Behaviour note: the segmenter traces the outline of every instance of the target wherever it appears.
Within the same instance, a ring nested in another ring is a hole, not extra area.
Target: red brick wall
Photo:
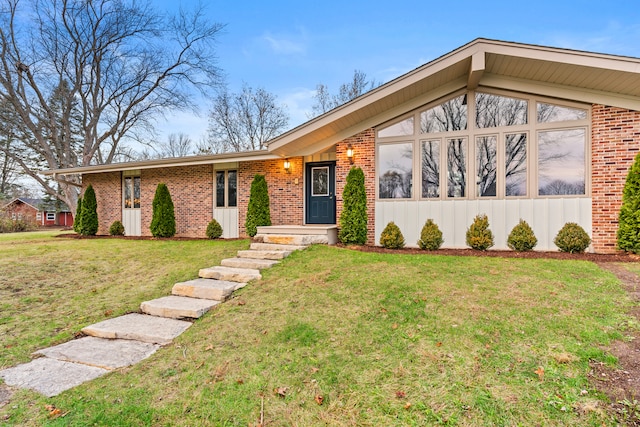
[[[241,237],[246,237],[245,226],[246,215],[249,199],[251,183],[256,174],[265,175],[270,199],[270,211],[272,225],[302,225],[304,221],[304,198],[303,181],[304,167],[302,157],[289,158],[291,165],[289,174],[284,169],[284,159],[246,162],[241,162],[238,171],[238,197],[239,219],[239,231]]]
[[[622,198],[622,193],[628,171],[634,159],[640,148],[640,112],[601,105],[594,105],[592,111],[592,139],[591,143],[592,159],[592,179],[591,183],[592,193],[592,238],[594,251],[600,253],[610,253],[616,251],[616,234],[618,226],[618,216]]]
[[[6,216],[11,219],[13,219],[13,215],[15,215],[15,219],[23,221],[32,224],[42,225],[42,220],[38,221],[36,219],[37,209],[21,201],[18,200],[6,207],[4,211]]]
[[[99,226],[97,234],[102,235],[108,234],[109,227],[116,220],[122,221],[122,188],[121,172],[108,172],[110,173],[89,174],[83,175],[83,187],[85,188],[91,183],[96,195],[97,211]]]
[[[375,244],[375,149],[375,133],[374,129],[368,129],[354,136],[344,140],[336,145],[336,183],[337,205],[337,222],[339,222],[343,202],[342,197],[347,175],[352,166],[360,167],[363,171],[365,176],[365,189],[367,197],[368,229],[367,237],[368,239],[367,244],[371,245]],[[350,143],[354,151],[354,162],[351,166],[346,154],[347,148]]]
[[[206,237],[206,227],[212,218],[213,194],[213,165],[199,165],[169,168],[147,169],[141,171],[141,234],[147,236],[151,236],[150,227],[152,216],[152,203],[158,183],[163,183],[167,185],[173,202],[176,222],[176,237]]]

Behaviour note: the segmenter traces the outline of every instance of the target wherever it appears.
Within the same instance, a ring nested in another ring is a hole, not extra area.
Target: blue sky
[[[437,2],[426,0],[415,2],[341,1],[297,2],[291,1],[209,1],[206,8],[212,20],[226,25],[218,40],[219,66],[224,71],[230,91],[238,91],[244,83],[255,88],[262,87],[276,95],[279,102],[287,106],[291,128],[307,120],[316,84],[323,82],[332,91],[351,78],[356,68],[379,82],[385,82],[453,50],[479,37],[630,56],[640,57],[640,4],[636,1],[533,1]],[[206,133],[208,100],[201,100],[201,117],[190,114],[180,114],[169,118],[168,123],[159,125],[161,133],[184,132],[197,141]],[[180,2],[165,0],[151,0],[162,10],[175,10]],[[186,1],[183,6],[189,7],[190,2]]]

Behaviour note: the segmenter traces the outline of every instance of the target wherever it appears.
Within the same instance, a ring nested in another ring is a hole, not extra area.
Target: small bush
[[[112,236],[123,236],[125,231],[124,226],[121,221],[117,220],[116,219],[111,225],[109,229],[109,234]]]
[[[438,226],[434,223],[432,219],[428,219],[423,227],[421,231],[420,240],[417,241],[419,247],[424,250],[430,250],[430,251],[439,249],[444,242],[441,231]]]
[[[558,233],[554,240],[554,244],[563,252],[576,253],[583,253],[591,243],[591,239],[582,227],[576,223],[570,222],[564,225]]]
[[[176,228],[174,207],[168,187],[163,183],[159,183],[156,190],[152,204],[152,220],[150,226],[150,231],[154,237],[173,237],[176,232]]]
[[[206,230],[206,236],[210,239],[216,239],[222,236],[223,230],[221,226],[217,220],[216,219],[212,219],[209,223]]]
[[[382,232],[380,238],[380,243],[384,248],[393,249],[397,249],[405,247],[405,241],[400,229],[394,222],[390,222],[385,228]]]
[[[489,228],[489,223],[488,218],[485,214],[475,216],[473,223],[467,231],[466,236],[466,241],[467,245],[474,249],[483,251],[493,246],[494,242],[493,234]]]
[[[73,229],[76,233],[80,234],[81,229],[81,225],[82,203],[82,198],[83,197],[79,196],[77,201],[77,205],[76,212],[74,218]]]
[[[514,227],[508,237],[507,243],[509,248],[513,250],[523,252],[532,250],[537,244],[537,239],[532,229],[526,221],[520,219],[519,223]]]

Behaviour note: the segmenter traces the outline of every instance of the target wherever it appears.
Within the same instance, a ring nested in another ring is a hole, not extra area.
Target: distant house
[[[214,217],[224,227],[224,237],[243,237],[251,182],[255,174],[265,174],[269,189],[273,226],[338,226],[346,177],[352,165],[364,170],[368,213],[368,244],[378,244],[381,231],[392,220],[400,227],[408,243],[414,245],[427,218],[433,219],[443,231],[445,247],[466,247],[465,234],[475,215],[487,214],[496,242],[495,248],[506,249],[509,232],[522,218],[530,224],[538,238],[538,250],[554,250],[553,238],[566,222],[577,222],[592,238],[591,252],[615,252],[618,217],[626,175],[640,147],[640,58],[635,58],[483,39],[477,39],[271,140],[265,150],[61,169],[43,172],[58,179],[68,175],[82,175],[83,186],[92,185],[96,193],[101,234],[107,234],[110,223],[121,220],[128,235],[149,235],[154,193],[159,182],[167,183],[176,207],[177,236],[204,236],[208,222]]]
[[[49,201],[39,198],[31,198],[21,197],[13,200],[0,209],[8,217],[14,220],[20,220],[42,226],[62,226],[71,227],[73,224],[73,216],[67,205],[61,202]]]

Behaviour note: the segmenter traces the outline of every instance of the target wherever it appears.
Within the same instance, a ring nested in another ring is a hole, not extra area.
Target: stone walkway
[[[107,320],[82,328],[85,337],[35,352],[33,361],[0,371],[0,376],[8,386],[35,390],[50,398],[78,385],[106,374],[113,370],[132,365],[152,355],[162,346],[170,344],[172,340],[191,326],[193,320],[199,318],[212,308],[228,299],[234,291],[243,287],[249,282],[261,278],[260,270],[273,266],[296,250],[304,249],[309,242],[295,238],[290,244],[252,243],[249,250],[238,251],[237,258],[223,259],[220,266],[200,269],[198,279],[175,284],[172,289],[172,295],[144,302],[140,306],[141,314],[134,313]]]

